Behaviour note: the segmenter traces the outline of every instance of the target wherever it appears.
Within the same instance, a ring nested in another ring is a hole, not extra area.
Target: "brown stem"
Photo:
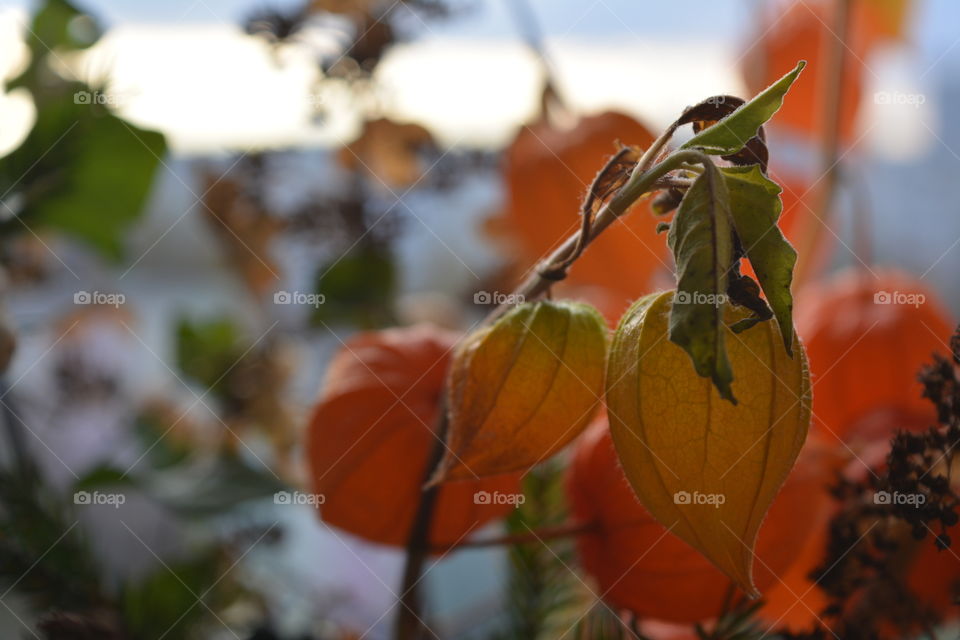
[[[659,188],[658,183],[665,175],[686,163],[696,163],[713,172],[717,171],[709,157],[701,152],[693,150],[681,150],[671,154],[660,163],[647,170],[641,170],[639,163],[625,184],[597,213],[589,229],[582,229],[570,237],[539,266],[520,286],[510,298],[517,300],[534,299],[548,292],[555,279],[544,277],[542,273],[556,272],[562,264],[564,270],[570,266],[569,256],[576,251],[581,251],[606,228],[627,211],[643,195]],[[423,491],[409,536],[406,550],[407,556],[400,597],[400,607],[395,628],[397,640],[421,640],[424,629],[421,604],[417,588],[424,563],[430,552],[429,538],[439,487],[435,485]],[[444,399],[441,403],[436,445],[431,452],[423,473],[423,483],[426,484],[443,456],[448,425],[446,403]],[[483,325],[490,324],[509,309],[511,305],[500,305],[486,318]],[[561,535],[571,535],[570,531],[564,531]],[[586,234],[581,241],[581,232]]]
[[[432,486],[422,492],[408,539],[406,550],[406,560],[400,595],[400,608],[397,615],[395,634],[396,640],[420,640],[423,636],[424,627],[422,605],[418,586],[422,573],[423,566],[430,553],[429,537],[438,495],[439,486]],[[445,450],[445,441],[448,424],[446,404],[442,399],[440,405],[440,415],[436,432],[436,442],[428,457],[423,474],[423,485],[427,482],[441,459]]]
[[[846,62],[846,40],[849,22],[850,0],[837,0],[832,29],[833,37],[827,58],[829,74],[822,88],[824,124],[820,165],[823,177],[822,184],[818,190],[814,209],[815,217],[806,227],[799,244],[798,253],[801,257],[797,265],[795,281],[797,288],[815,276],[823,256],[820,247],[823,229],[828,225],[831,207],[839,180],[839,154],[842,96]]]
[[[544,86],[541,99],[541,117],[547,118],[551,105],[565,114],[569,114],[572,110],[560,94],[558,88],[556,67],[546,49],[538,20],[527,0],[504,0],[510,11],[525,43],[538,58],[544,77]]]
[[[685,163],[698,163],[708,170],[716,170],[711,159],[704,153],[690,149],[675,151],[660,163],[646,170],[642,169],[642,159],[625,185],[597,213],[590,228],[590,232],[585,241],[581,241],[579,231],[570,237],[558,248],[540,263],[515,291],[509,300],[534,300],[545,294],[558,279],[553,275],[569,266],[568,259],[573,252],[584,249],[605,229],[626,213],[638,199],[652,190],[658,189],[658,181],[671,171],[679,168]],[[483,324],[489,324],[507,312],[513,305],[509,303],[500,305],[489,314]]]
[[[598,530],[598,523],[569,522],[549,527],[545,527],[526,533],[514,534],[480,540],[467,540],[451,545],[438,545],[431,547],[434,552],[444,552],[458,549],[491,547],[539,542],[547,540],[574,536],[593,531]]]

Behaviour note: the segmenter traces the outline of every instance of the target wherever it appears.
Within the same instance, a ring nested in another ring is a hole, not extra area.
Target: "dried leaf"
[[[697,377],[685,352],[666,339],[674,292],[662,292],[640,299],[623,318],[614,337],[607,375],[607,406],[613,438],[624,472],[643,506],[662,524],[699,551],[751,595],[757,595],[752,573],[754,547],[762,520],[798,456],[809,428],[811,395],[805,355],[798,341],[793,346],[801,355],[791,359],[785,351],[776,323],[765,322],[739,335],[729,334],[728,347],[740,402],[736,405],[723,401],[709,381]],[[725,321],[729,325],[749,315],[747,311],[728,306]]]
[[[801,60],[795,68],[766,89],[714,125],[704,129],[695,135],[680,148],[698,148],[712,154],[728,155],[737,153],[757,134],[760,127],[773,116],[783,103],[783,98],[806,64]]]
[[[430,133],[422,126],[410,123],[403,124],[384,118],[365,121],[360,137],[342,148],[338,153],[338,162],[347,169],[365,172],[392,189],[403,189],[411,186],[421,179],[427,167],[425,161],[421,157],[421,151],[434,148],[435,143]]]
[[[777,225],[782,208],[779,196],[781,188],[765,176],[755,164],[748,167],[730,167],[721,169],[726,181],[734,227],[742,245],[744,254],[751,264],[766,298],[778,322],[788,354],[793,340],[792,299],[791,286],[793,270],[797,257],[796,252],[783,235]]]
[[[595,413],[602,391],[607,335],[606,324],[598,312],[587,304],[539,302],[520,305],[493,325],[468,337],[455,355],[449,384],[450,404],[450,423],[447,452],[434,477],[434,482],[465,479],[527,469],[559,451],[585,428]]]

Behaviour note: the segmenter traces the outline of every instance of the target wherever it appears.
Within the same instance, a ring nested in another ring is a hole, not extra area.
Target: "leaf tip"
[[[738,405],[738,401],[734,395],[730,383],[727,381],[714,379],[714,384],[718,391],[720,397],[728,401],[734,406]]]

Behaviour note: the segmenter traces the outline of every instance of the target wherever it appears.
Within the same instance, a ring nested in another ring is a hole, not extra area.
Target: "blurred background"
[[[784,230],[816,274],[898,265],[960,313],[960,125],[949,117],[960,108],[960,5],[950,0],[854,2],[844,27],[840,76],[830,75],[837,23],[826,1],[743,0],[642,3],[625,0],[172,0],[149,3],[134,0],[4,1],[0,8],[0,255],[5,325],[1,352],[9,363],[0,394],[3,417],[0,628],[4,637],[59,637],[55,629],[80,622],[48,616],[54,610],[108,618],[118,609],[135,638],[386,638],[389,634],[404,555],[323,525],[311,504],[279,504],[275,494],[304,485],[302,435],[331,355],[357,331],[426,321],[465,331],[508,294],[534,261],[576,229],[579,198],[615,142],[645,145],[690,106],[713,94],[749,97],[806,58],[811,65],[768,128],[772,176],[784,186]],[[669,259],[648,212],[637,210],[617,240],[574,268],[559,294],[591,301],[614,323],[633,296],[672,283]],[[490,637],[504,622],[506,551],[486,548],[453,554],[430,568],[423,583],[443,637]]]

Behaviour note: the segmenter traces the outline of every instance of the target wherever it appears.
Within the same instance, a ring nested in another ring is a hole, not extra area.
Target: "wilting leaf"
[[[790,358],[783,347],[777,325],[766,321],[739,335],[729,334],[728,346],[740,402],[736,405],[723,401],[711,383],[696,376],[684,351],[666,339],[674,292],[653,293],[637,302],[622,319],[613,340],[607,374],[606,400],[612,436],[625,474],[643,506],[663,525],[702,553],[749,594],[757,595],[752,576],[753,551],[762,520],[799,454],[809,426],[811,398],[805,353],[798,342],[793,345],[801,357]],[[749,312],[728,305],[725,322],[731,324],[743,319]]]
[[[736,402],[730,387],[733,377],[724,344],[723,310],[728,284],[728,272],[733,262],[733,243],[725,184],[722,179],[705,172],[691,186],[680,205],[668,235],[668,244],[673,252],[677,269],[677,301],[670,319],[670,339],[688,352],[699,375],[711,378],[724,398]]]
[[[694,133],[698,133],[702,130],[714,125],[718,121],[726,117],[747,102],[739,97],[727,95],[717,95],[706,99],[696,105],[687,108],[678,120],[674,123],[673,127],[677,128],[685,124],[693,124]],[[743,166],[753,164],[759,164],[763,172],[767,171],[769,153],[765,140],[765,133],[762,125],[758,130],[756,136],[750,139],[742,149],[736,153],[721,157],[738,166]]]
[[[712,126],[700,131],[684,144],[681,148],[700,148],[708,153],[725,155],[739,152],[749,140],[755,137],[760,127],[772,117],[783,103],[783,98],[806,64],[801,60],[794,69],[752,99]]]
[[[791,353],[793,334],[791,281],[797,257],[796,252],[783,235],[777,225],[782,208],[779,196],[781,188],[762,174],[757,164],[747,167],[732,167],[720,169],[725,177],[733,223],[746,257],[753,267],[768,303],[777,319],[787,352]]]
[[[337,157],[340,164],[349,170],[366,172],[392,189],[405,189],[416,183],[423,175],[427,167],[420,155],[422,150],[434,148],[435,143],[430,133],[424,127],[414,124],[401,124],[385,118],[365,121],[361,136],[340,150]]]
[[[593,417],[601,396],[606,352],[607,329],[603,319],[595,309],[584,304],[540,302],[521,305],[492,325],[467,338],[455,355],[449,384],[450,424],[448,450],[435,475],[434,481],[465,479],[526,469],[556,453],[580,433]]]
[[[765,300],[760,295],[760,287],[753,278],[739,273],[739,265],[735,265],[729,276],[728,291],[730,302],[735,305],[740,306],[752,311],[754,315],[729,326],[731,330],[737,334],[754,326],[759,322],[771,319],[773,314]]]

